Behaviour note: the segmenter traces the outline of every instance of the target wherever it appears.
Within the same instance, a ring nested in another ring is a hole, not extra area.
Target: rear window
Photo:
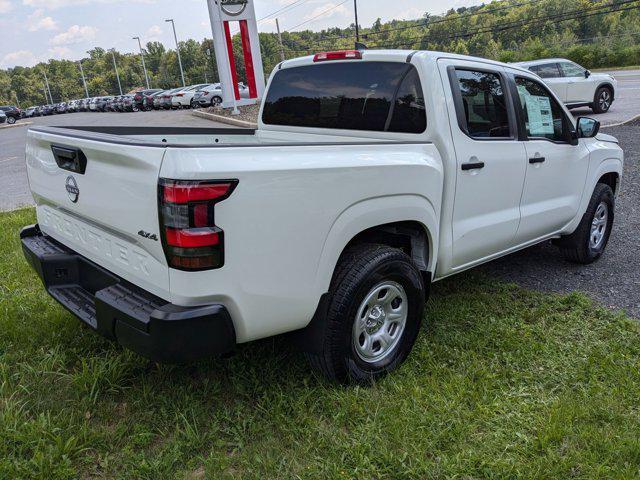
[[[412,65],[396,62],[345,62],[341,63],[312,65],[280,70],[274,76],[265,101],[262,120],[265,124],[338,129],[411,133],[422,133],[426,128],[426,115],[424,97],[418,73]]]

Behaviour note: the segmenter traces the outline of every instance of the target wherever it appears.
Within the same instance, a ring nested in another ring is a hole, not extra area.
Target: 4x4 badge
[[[146,238],[154,241],[158,241],[158,238],[156,234],[152,234],[142,230],[141,229],[138,233],[138,235],[143,236],[141,237]]]

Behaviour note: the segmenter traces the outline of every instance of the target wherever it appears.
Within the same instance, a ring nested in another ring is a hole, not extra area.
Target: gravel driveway
[[[618,138],[625,153],[624,176],[620,193],[617,200],[615,221],[613,231],[606,252],[598,262],[588,266],[575,265],[565,261],[555,247],[548,243],[538,245],[495,261],[480,267],[481,271],[518,284],[526,288],[563,293],[575,291],[583,291],[612,309],[623,309],[632,316],[640,318],[640,120],[631,124],[603,129],[603,132],[613,135]]]

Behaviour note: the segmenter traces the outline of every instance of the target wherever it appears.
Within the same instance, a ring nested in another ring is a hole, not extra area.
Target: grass
[[[344,388],[326,382],[309,371],[302,358],[278,338],[245,346],[232,358],[179,367],[155,365],[97,336],[46,296],[40,282],[23,260],[16,234],[21,226],[35,221],[31,208],[0,216],[0,479],[36,478],[251,479],[293,478],[328,479],[398,479],[402,478],[511,479],[631,479],[640,477],[640,329],[637,322],[597,306],[581,294],[558,296],[527,291],[470,273],[437,285],[427,311],[425,327],[408,362],[397,372],[370,388]]]

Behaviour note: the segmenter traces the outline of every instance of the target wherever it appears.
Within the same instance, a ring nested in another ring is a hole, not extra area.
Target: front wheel
[[[613,96],[611,90],[606,87],[602,87],[597,90],[595,95],[593,107],[592,109],[594,113],[606,113],[610,108],[613,100]]]
[[[424,309],[425,289],[420,272],[410,258],[400,250],[381,245],[366,244],[353,247],[342,255],[337,267],[331,284],[329,305],[323,323],[320,353],[307,353],[311,365],[329,378],[344,383],[368,383],[398,368],[408,356],[418,335]]]
[[[602,255],[607,245],[610,236],[614,218],[615,199],[611,187],[605,184],[598,183],[595,188],[586,211],[578,227],[572,234],[560,239],[557,243],[566,259],[574,263],[589,264],[599,259]]]

